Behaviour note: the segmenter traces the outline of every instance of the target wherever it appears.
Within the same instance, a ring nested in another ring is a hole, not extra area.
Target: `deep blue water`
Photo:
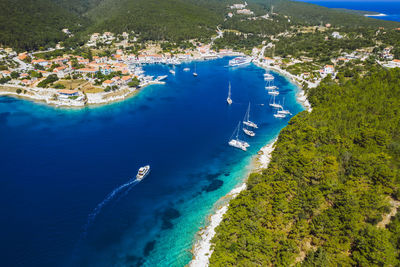
[[[375,1],[377,0],[361,1],[362,0],[357,1],[351,0],[353,1],[338,0],[334,1],[330,0],[324,1],[326,0],[303,0],[301,1],[319,5],[331,8],[343,8],[355,10],[372,11],[385,14],[388,16],[378,17],[374,16],[373,18],[385,20],[400,21],[400,1],[396,0],[391,0]]]
[[[264,70],[253,65],[237,68],[224,68],[229,58],[197,63],[198,78],[193,77],[191,72],[183,72],[184,65],[177,67],[175,77],[170,75],[165,85],[155,85],[146,88],[136,96],[122,102],[100,107],[77,110],[58,109],[27,101],[4,97],[0,98],[0,146],[2,151],[0,158],[0,217],[2,266],[183,266],[191,260],[190,250],[199,227],[203,226],[216,201],[240,183],[247,172],[252,155],[279,133],[289,119],[273,119],[273,112],[268,105],[260,105],[268,102],[263,79]],[[243,118],[249,101],[253,103],[251,115],[253,120],[259,124],[256,138],[248,139],[251,145],[249,152],[243,152],[228,146],[227,142],[239,120]],[[124,188],[102,208],[97,216],[87,225],[89,215],[113,190],[126,183],[135,175],[139,167],[148,163],[152,166],[151,174],[141,182]],[[281,89],[280,102],[285,98],[285,105],[294,115],[303,109],[295,100],[296,87],[285,78],[275,73],[276,83]],[[168,73],[168,66],[150,65],[144,68],[149,73],[157,75]],[[228,81],[232,82],[232,96],[234,103],[230,108],[226,104]]]

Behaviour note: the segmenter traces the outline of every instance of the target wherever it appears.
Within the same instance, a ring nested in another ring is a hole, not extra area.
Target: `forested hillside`
[[[228,211],[219,227],[214,240],[215,250],[210,259],[211,266],[288,266],[295,263],[306,266],[399,266],[400,232],[400,214],[392,221],[382,222],[383,216],[388,214],[400,198],[400,133],[400,69],[385,70],[373,68],[362,78],[356,72],[353,79],[349,80],[339,73],[337,83],[326,77],[318,88],[309,90],[309,98],[314,110],[310,113],[305,111],[295,116],[280,134],[269,167],[261,173],[252,174],[248,181],[248,189],[231,202]]]
[[[60,31],[64,28],[77,28],[79,23],[83,23],[77,16],[56,5],[50,0],[4,0],[0,2],[0,44],[23,49],[36,49],[42,46],[50,46],[54,47],[57,42],[66,38],[65,34]]]
[[[118,0],[114,1],[103,1],[103,3],[89,13],[91,19],[96,22],[90,27],[91,31],[109,31],[114,32],[133,31],[140,34],[144,40],[168,40],[173,41],[186,40],[196,38],[209,37],[215,33],[216,27],[222,20],[223,14],[218,14],[213,11],[202,6],[193,4],[189,1],[177,0]]]
[[[346,26],[350,27],[371,26],[399,27],[400,23],[372,19],[310,4],[283,0],[248,0],[249,8],[258,16],[271,11],[271,7],[274,6],[274,12],[280,14],[276,20],[249,20],[245,17],[236,16],[232,19],[224,20],[229,11],[228,6],[233,3],[239,3],[244,1],[221,0],[92,0],[2,0],[0,4],[0,43],[5,46],[11,46],[20,50],[30,50],[42,47],[54,47],[55,43],[65,40],[67,36],[60,30],[67,27],[75,34],[75,38],[67,43],[76,42],[91,33],[109,31],[120,33],[124,31],[133,31],[141,35],[142,40],[166,40],[176,42],[183,40],[209,38],[215,33],[216,27],[220,25],[225,28],[238,30],[244,33],[264,35],[283,31],[292,24],[309,24],[318,25],[322,23],[330,23],[335,26]],[[283,14],[291,19],[291,24],[287,19],[283,19]]]

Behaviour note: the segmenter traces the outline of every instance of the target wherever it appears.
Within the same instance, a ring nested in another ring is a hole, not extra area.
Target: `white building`
[[[344,37],[338,32],[333,32],[332,35],[333,38],[337,39],[341,39]]]

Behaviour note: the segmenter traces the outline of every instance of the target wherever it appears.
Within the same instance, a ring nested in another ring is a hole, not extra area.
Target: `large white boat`
[[[240,125],[240,120],[238,124],[238,125],[235,130],[231,138],[231,139],[228,144],[233,147],[240,149],[244,151],[247,151],[247,147],[251,146],[246,142],[239,139]]]
[[[149,174],[150,170],[150,165],[146,165],[146,166],[139,168],[138,172],[136,176],[136,178],[139,182],[140,181],[143,179]]]
[[[253,58],[247,57],[237,57],[229,61],[229,66],[236,66],[243,65],[251,63],[252,59]]]
[[[229,81],[229,89],[228,93],[227,102],[230,106],[231,105],[233,101],[232,102],[231,95],[231,85]]]
[[[250,127],[254,128],[258,128],[257,124],[251,121],[250,120],[250,104],[249,102],[248,108],[243,121],[243,124]]]
[[[270,95],[273,95],[278,96],[279,95],[279,91],[275,90],[272,90],[268,91],[269,96]]]
[[[244,127],[243,130],[243,132],[247,135],[251,137],[254,137],[255,135],[256,134],[252,131]]]
[[[273,95],[273,101],[270,102],[269,105],[270,106],[274,108],[283,109],[282,105],[279,104],[275,102],[275,95]]]
[[[291,115],[290,111],[288,110],[284,110],[283,106],[284,104],[285,99],[283,99],[283,104],[281,108],[279,108],[279,110],[277,112],[278,114]]]
[[[268,73],[264,74],[264,79],[267,81],[273,81],[274,80],[274,76]]]
[[[273,115],[275,116],[273,117],[278,118],[285,118],[286,116],[286,114],[277,113]]]

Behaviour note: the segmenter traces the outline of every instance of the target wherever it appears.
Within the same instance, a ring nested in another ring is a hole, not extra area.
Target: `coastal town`
[[[162,42],[148,42],[138,44],[138,35],[133,32],[124,32],[120,34],[109,32],[91,34],[84,46],[76,50],[64,49],[61,44],[57,44],[55,48],[51,48],[46,51],[16,52],[10,48],[0,48],[0,95],[6,95],[20,97],[44,102],[50,105],[65,107],[83,107],[87,105],[98,105],[122,100],[133,95],[147,85],[164,83],[170,73],[157,77],[148,76],[141,67],[145,64],[163,64],[171,66],[179,65],[185,62],[214,59],[226,56],[249,56],[253,62],[261,67],[279,72],[289,77],[300,86],[316,87],[328,74],[335,79],[337,69],[349,63],[358,64],[371,59],[386,68],[400,67],[400,61],[393,53],[394,46],[383,47],[378,41],[374,47],[361,47],[351,51],[344,50],[324,64],[308,56],[277,56],[273,53],[280,40],[285,40],[296,34],[306,34],[312,32],[319,32],[323,34],[326,42],[343,41],[352,41],[351,37],[327,23],[323,26],[307,27],[295,27],[277,35],[265,36],[264,41],[250,50],[217,47],[215,43],[224,38],[225,34],[231,34],[230,30],[217,28],[215,36],[206,44],[192,39],[187,43],[186,48],[172,46]],[[226,20],[236,16],[240,16],[248,20],[264,19],[273,21],[276,17],[290,21],[287,16],[280,16],[272,11],[258,18],[245,2],[234,4],[228,7]],[[68,28],[61,31],[71,37],[74,36]],[[383,32],[385,28],[381,28],[376,34]],[[235,34],[241,36],[240,31]]]

